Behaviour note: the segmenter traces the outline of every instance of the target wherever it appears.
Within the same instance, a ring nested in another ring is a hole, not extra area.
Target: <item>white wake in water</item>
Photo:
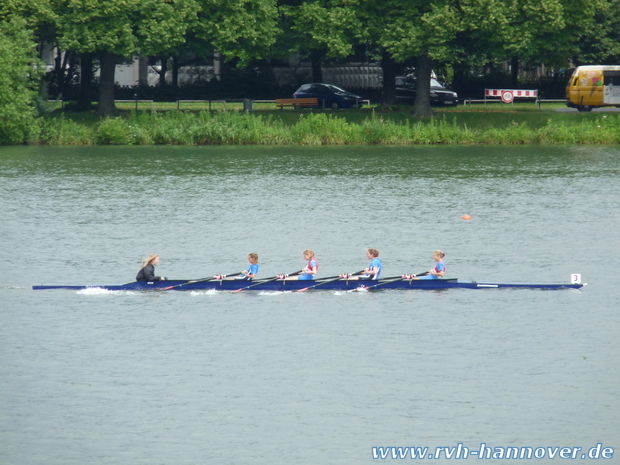
[[[192,296],[196,296],[213,295],[217,295],[217,294],[222,291],[219,291],[215,289],[208,289],[210,290],[198,291],[191,291],[190,294]]]
[[[132,291],[118,291],[110,290],[102,288],[92,287],[94,288],[88,288],[76,291],[77,294],[84,295],[91,295],[95,296],[102,295],[135,295],[139,293]]]

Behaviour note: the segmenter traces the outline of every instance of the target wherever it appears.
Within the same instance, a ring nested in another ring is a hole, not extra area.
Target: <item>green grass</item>
[[[118,117],[101,119],[93,112],[75,112],[57,109],[42,120],[40,129],[29,143],[38,144],[73,145],[107,144],[122,145],[344,145],[374,144],[397,145],[442,144],[620,144],[620,114],[558,112],[547,106],[540,109],[532,103],[475,105],[452,108],[436,108],[434,118],[414,118],[410,107],[396,106],[388,110],[375,106],[349,110],[275,109],[274,103],[254,104],[252,113],[242,112],[242,104],[211,102],[211,111],[201,110],[202,103],[182,103],[180,111],[176,110],[176,102],[148,104],[151,108],[143,110],[120,109]]]

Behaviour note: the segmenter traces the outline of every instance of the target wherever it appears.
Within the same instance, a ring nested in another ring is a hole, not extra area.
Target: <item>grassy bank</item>
[[[462,108],[437,111],[434,118],[422,119],[412,118],[410,110],[383,111],[376,109],[349,111],[279,111],[259,110],[249,114],[236,111],[125,111],[118,117],[99,120],[95,115],[57,111],[42,120],[30,141],[32,144],[77,145],[105,144],[122,145],[354,145],[376,144],[399,145],[452,144],[620,144],[620,114],[583,113],[562,113],[551,110],[543,110],[511,108],[486,109]]]

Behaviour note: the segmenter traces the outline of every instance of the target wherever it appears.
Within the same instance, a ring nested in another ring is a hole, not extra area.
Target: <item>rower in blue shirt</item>
[[[248,256],[248,260],[250,264],[247,270],[242,271],[242,275],[235,279],[243,279],[250,280],[254,278],[258,272],[259,268],[258,261],[258,255],[255,253],[250,253]]]
[[[346,277],[351,280],[379,280],[382,269],[382,264],[379,258],[379,251],[372,248],[367,250],[367,258],[371,261],[368,267],[364,270],[364,274],[358,277],[356,276],[351,276],[347,275]]]
[[[444,264],[443,259],[445,257],[445,253],[441,250],[437,250],[433,252],[432,258],[437,262],[435,267],[429,271],[427,275],[417,278],[412,279],[423,279],[421,280],[438,279],[443,278],[446,270],[445,262]]]
[[[367,258],[371,261],[369,265],[365,270],[365,273],[359,278],[362,279],[379,280],[382,269],[382,264],[379,258],[379,251],[375,249],[371,248],[367,250]]]
[[[298,277],[294,277],[293,279],[306,280],[311,280],[316,279],[316,273],[318,272],[319,266],[318,260],[316,259],[314,251],[306,249],[303,253],[304,258],[307,262],[306,266]]]

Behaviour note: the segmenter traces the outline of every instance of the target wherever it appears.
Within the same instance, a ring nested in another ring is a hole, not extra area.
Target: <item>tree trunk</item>
[[[93,95],[93,54],[89,53],[80,54],[80,84],[78,100],[78,107],[82,110],[87,110],[92,107]]]
[[[100,57],[100,76],[99,99],[98,115],[104,117],[110,116],[114,114],[116,110],[114,102],[114,92],[116,59],[117,57],[114,53],[108,52],[103,52]]]
[[[416,79],[416,98],[415,98],[413,115],[417,117],[433,117],[433,112],[430,103],[430,83],[433,64],[433,59],[427,55],[417,56]]]
[[[138,60],[139,71],[139,75],[138,84],[141,86],[148,86],[148,56],[140,56]]]
[[[76,51],[70,50],[65,52],[68,59],[68,69],[67,69],[63,80],[62,85],[60,90],[63,97],[66,96],[66,90],[70,83],[73,78],[75,72],[76,62]]]
[[[323,52],[316,50],[312,50],[310,58],[311,58],[312,82],[319,83],[323,82],[322,67]]]
[[[178,83],[179,67],[180,67],[178,55],[174,55],[172,58],[172,85],[175,89],[176,88],[178,87]]]
[[[454,67],[454,74],[451,89],[458,93],[460,98],[465,98],[469,97],[469,89],[465,90],[465,70],[463,64],[456,64]]]
[[[518,57],[512,57],[511,62],[511,68],[512,84],[513,88],[517,88],[518,84],[519,66],[519,61]]]
[[[54,60],[54,70],[52,79],[52,83],[55,84],[56,90],[54,97],[57,98],[60,96],[61,90],[61,83],[63,82],[64,72],[64,68],[66,65],[66,54],[64,54],[65,61],[63,63],[63,53],[56,43],[56,56]]]
[[[397,65],[391,54],[384,49],[382,52],[382,56],[381,63],[383,75],[383,85],[382,106],[387,107],[395,104],[396,100],[395,82]]]

